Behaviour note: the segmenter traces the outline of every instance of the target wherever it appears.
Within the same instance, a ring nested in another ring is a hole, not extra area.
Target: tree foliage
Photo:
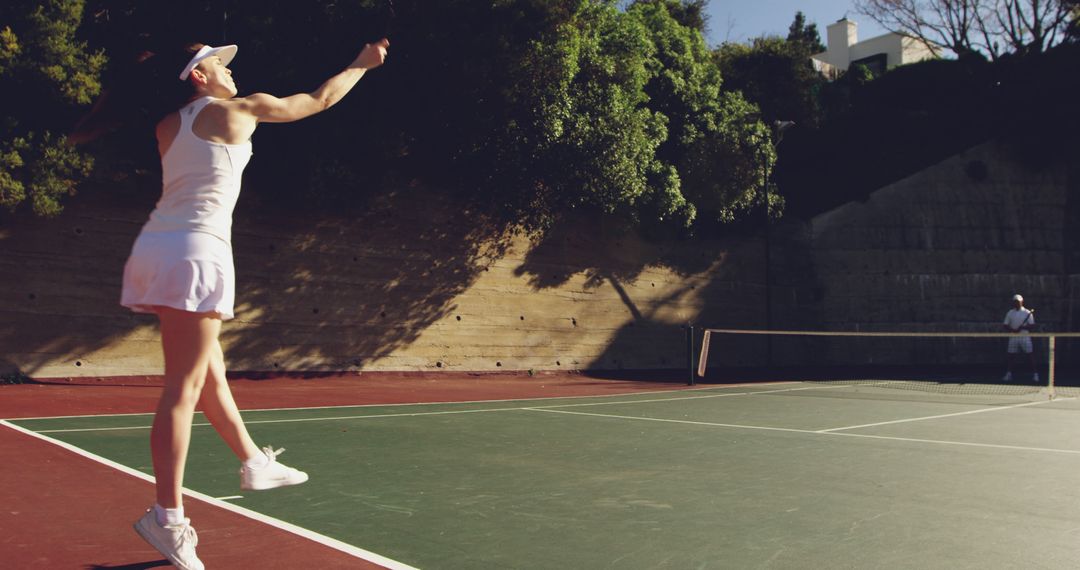
[[[769,132],[761,122],[757,107],[746,101],[740,93],[722,90],[722,77],[700,33],[681,24],[673,14],[678,12],[679,2],[636,2],[627,12],[644,24],[656,49],[652,66],[653,74],[645,90],[649,97],[649,107],[668,119],[668,135],[656,154],[671,174],[678,177],[681,197],[672,190],[656,204],[661,217],[677,215],[688,208],[699,210],[711,221],[729,222],[759,199],[764,175],[775,157],[768,142]]]
[[[786,199],[789,213],[798,216],[814,215],[851,200],[862,200],[871,192],[992,138],[1008,146],[1011,156],[1034,170],[1057,161],[1067,162],[1077,147],[1070,134],[1076,131],[1075,94],[1080,88],[1080,45],[1060,45],[1044,53],[1013,56],[992,61],[976,58],[930,60],[894,68],[877,78],[856,66],[819,92],[824,118],[819,129],[793,131],[783,145],[783,156],[775,177]]]
[[[264,205],[342,211],[380,193],[419,183],[446,188],[464,201],[483,206],[531,229],[547,228],[564,212],[581,208],[644,223],[689,228],[700,211],[712,220],[732,221],[755,200],[772,157],[768,131],[757,118],[755,107],[736,93],[721,90],[722,78],[703,40],[705,0],[647,0],[621,7],[615,0],[396,1],[392,20],[384,0],[314,3],[279,0],[198,0],[182,3],[147,3],[134,0],[90,0],[81,32],[92,49],[75,42],[73,33],[80,18],[72,11],[65,36],[83,60],[68,58],[66,69],[101,69],[100,49],[113,59],[107,77],[118,78],[139,53],[193,41],[240,44],[240,55],[230,66],[242,94],[260,91],[282,96],[311,90],[350,61],[365,43],[389,33],[391,44],[388,62],[331,111],[286,127],[267,125],[259,129],[247,185]],[[135,136],[116,136],[94,149],[102,170],[155,172],[157,165],[148,131]],[[52,55],[46,49],[0,33],[0,74],[17,64],[36,69]],[[45,165],[42,152],[31,162],[19,149],[57,139],[42,135],[10,147],[0,160]],[[68,117],[97,92],[64,87],[76,97],[64,99]],[[58,171],[75,163],[56,156],[48,169]],[[64,86],[88,86],[84,78],[71,74]],[[28,97],[40,96],[45,87],[27,88]]]
[[[714,56],[725,82],[724,89],[741,92],[747,99],[760,107],[763,118],[770,124],[775,121],[793,121],[802,127],[810,128],[819,124],[821,119],[818,94],[826,82],[812,67],[810,56],[825,50],[814,24],[806,25],[804,15],[800,11],[794,18],[787,38],[765,36],[752,39],[750,43],[725,43],[716,50]]]
[[[707,11],[708,0],[636,0],[633,4],[648,4],[652,3],[664,5],[671,17],[682,26],[698,31],[703,35],[707,33],[709,25],[709,17]]]
[[[775,37],[754,38],[749,44],[723,44],[715,52],[725,89],[739,90],[751,102],[759,106],[766,121],[793,120],[799,125],[785,136],[774,177],[785,204],[785,213],[800,217],[818,214],[849,200],[865,198],[867,193],[995,136],[1011,145],[1017,157],[1035,165],[1071,151],[1067,139],[1075,114],[1070,111],[1080,75],[1078,45],[1058,45],[1042,52],[1018,53],[992,61],[981,57],[931,60],[874,73],[864,66],[854,65],[835,80],[828,81],[811,68],[809,57],[822,47],[816,33],[809,33],[805,20],[797,15],[786,39]]]
[[[86,179],[92,167],[92,158],[68,145],[62,133],[68,129],[78,106],[89,104],[100,91],[100,73],[106,62],[103,52],[90,50],[76,33],[82,21],[83,5],[82,0],[50,0],[45,2],[12,1],[0,5],[0,92],[4,92],[6,103],[0,114],[0,204],[12,211],[28,201],[36,215],[54,216],[62,210],[61,197],[74,194],[79,183]]]
[[[529,43],[526,53],[509,66],[504,116],[493,126],[496,135],[483,134],[487,144],[479,145],[469,163],[489,177],[475,181],[491,198],[514,211],[516,218],[544,228],[562,211],[585,207],[651,224],[690,226],[701,207],[711,218],[730,220],[748,205],[758,187],[756,174],[762,166],[745,140],[760,133],[761,123],[745,120],[754,109],[737,95],[720,93],[720,78],[699,31],[681,24],[675,17],[686,5],[671,1],[634,3],[623,13],[610,2],[581,2],[575,10]]]
[[[793,21],[789,27],[789,31],[786,41],[797,46],[805,53],[809,55],[817,54],[825,51],[826,47],[821,41],[820,34],[815,23],[807,23],[805,16],[801,11],[797,11]]]

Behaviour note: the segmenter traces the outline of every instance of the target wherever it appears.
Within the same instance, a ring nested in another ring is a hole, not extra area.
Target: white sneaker
[[[159,526],[153,507],[134,524],[135,531],[147,542],[167,558],[170,563],[180,570],[204,570],[204,564],[197,558],[195,550],[198,540],[196,532],[190,525],[190,520],[185,518],[183,524]]]
[[[250,468],[245,465],[240,469],[241,483],[241,490],[263,490],[305,483],[309,478],[306,473],[284,465],[276,461],[276,456],[284,452],[284,447],[275,451],[272,447],[264,447],[262,451],[267,455],[268,463],[260,468]]]
[[[1012,380],[1012,376],[1011,372],[1007,372],[1004,376],[1002,380],[1005,382],[1011,382]]]

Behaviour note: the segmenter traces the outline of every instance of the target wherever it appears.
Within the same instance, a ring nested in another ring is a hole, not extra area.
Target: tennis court
[[[311,473],[311,484],[260,494],[237,495],[235,459],[200,417],[194,430],[186,484],[192,492],[291,532],[306,533],[354,556],[391,567],[448,568],[1060,568],[1073,566],[1080,548],[1080,491],[1075,483],[1080,467],[1080,401],[1070,397],[920,391],[881,382],[795,382],[701,386],[679,390],[589,397],[255,410],[243,413],[255,438],[287,449],[286,459]],[[50,438],[148,476],[151,472],[147,438],[151,415],[125,414],[9,420],[3,423]]]

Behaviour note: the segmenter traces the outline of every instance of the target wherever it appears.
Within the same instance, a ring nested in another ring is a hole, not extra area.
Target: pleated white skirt
[[[136,312],[153,313],[156,306],[163,306],[185,311],[203,313],[216,311],[224,321],[233,318],[235,295],[235,273],[230,243],[208,233],[187,231],[170,232],[143,232],[136,240],[124,269],[121,304]]]

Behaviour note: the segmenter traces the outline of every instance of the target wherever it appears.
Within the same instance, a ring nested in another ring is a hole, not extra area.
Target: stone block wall
[[[1001,332],[1000,324],[1015,292],[1024,295],[1028,306],[1035,308],[1039,331],[1073,331],[1075,280],[1068,263],[1067,238],[1075,228],[1069,198],[1070,173],[1066,165],[1032,170],[1010,159],[1010,151],[1000,142],[990,142],[969,150],[914,175],[871,193],[866,201],[847,204],[788,229],[788,240],[779,247],[794,250],[810,260],[801,266],[773,266],[788,285],[774,283],[773,292],[787,308],[781,307],[779,328],[849,331]],[[812,357],[833,363],[861,357],[900,363],[961,361],[1002,362],[1004,339],[980,341],[899,341],[860,348],[839,341],[834,351],[819,342]],[[793,295],[794,282],[812,294]]]

